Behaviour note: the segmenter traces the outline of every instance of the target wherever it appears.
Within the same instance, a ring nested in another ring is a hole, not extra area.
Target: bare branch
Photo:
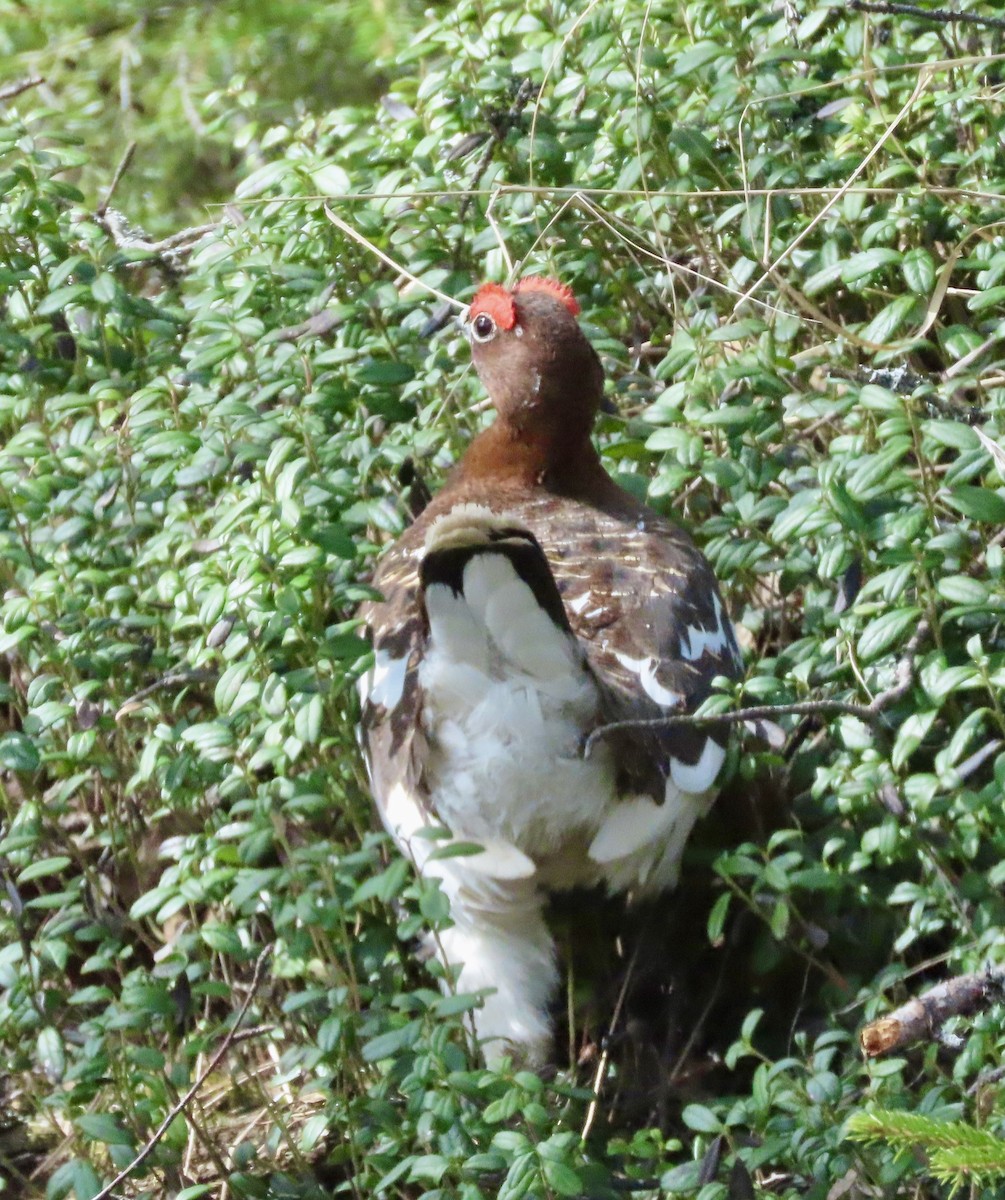
[[[924,9],[911,4],[895,2],[891,0],[851,0],[850,7],[855,10],[869,13],[910,16],[939,23],[948,23],[974,25],[1005,30],[1005,18],[988,17],[942,9]]]
[[[592,1094],[581,1135],[581,1141],[586,1142],[598,1111],[610,1053],[610,1048],[621,1014],[622,1009],[636,966],[642,942],[640,937],[636,944],[626,970],[610,1021],[607,1036],[603,1039],[602,1048],[593,1082]]]
[[[487,135],[481,133],[473,135],[479,139],[470,149],[480,146],[485,135],[489,140],[472,171],[458,213],[458,223],[462,225],[467,215],[475,193],[490,164],[495,152],[510,130],[516,126],[528,102],[538,94],[538,89],[529,77],[524,77],[518,85],[510,108],[507,112],[494,115],[489,121],[491,128]],[[455,247],[455,262],[457,257],[458,247]]]
[[[869,721],[876,718],[872,706],[834,700],[821,699],[788,704],[756,706],[717,713],[702,714],[682,713],[651,719],[631,719],[608,723],[593,730],[586,740],[583,751],[584,757],[589,757],[595,743],[601,739],[616,733],[648,730],[658,732],[681,726],[698,727],[709,725],[730,725],[761,720],[773,720],[780,715],[819,716],[835,716],[846,715]]]
[[[182,230],[159,241],[145,244],[144,248],[153,253],[160,254],[190,249],[192,244],[207,234],[213,232],[219,227],[219,222],[208,223]]]
[[[306,336],[323,337],[344,323],[345,318],[339,316],[330,310],[323,309],[298,324],[281,328],[271,335],[272,339],[280,342],[297,341]]]
[[[963,373],[994,346],[1003,340],[1003,334],[997,330],[985,340],[948,367],[943,373],[943,379],[949,380]]]
[[[40,76],[30,76],[8,85],[0,89],[0,102],[6,101],[12,99],[26,91],[41,85],[45,82],[44,78]]]
[[[678,726],[699,727],[710,725],[730,725],[753,721],[772,720],[783,715],[812,716],[851,716],[871,725],[879,724],[885,711],[904,697],[912,687],[915,676],[915,659],[920,646],[928,636],[931,627],[926,619],[922,619],[908,643],[894,673],[894,683],[866,705],[852,702],[826,699],[804,701],[787,704],[757,706],[710,714],[678,713],[651,719],[632,719],[608,723],[593,730],[585,740],[582,751],[583,757],[588,759],[596,742],[610,735],[622,732],[648,731],[661,732]]]
[[[216,670],[204,669],[179,670],[168,673],[126,699],[116,712],[115,719],[117,720],[135,710],[144,699],[164,688],[175,687],[185,687],[191,684],[214,682],[219,674]]]
[[[98,221],[120,250],[139,251],[160,258],[167,266],[176,266],[183,255],[189,252],[202,237],[217,230],[222,222],[209,223],[182,230],[159,241],[152,241],[146,233],[130,224],[123,214],[110,207],[96,213]],[[118,183],[118,177],[128,164],[125,157],[113,183]]]
[[[122,178],[132,161],[137,145],[136,141],[130,141],[114,173],[111,181],[103,199],[96,209],[96,215],[99,221],[104,217],[112,197]]]
[[[942,1025],[953,1016],[971,1016],[1001,1001],[1005,996],[1005,967],[954,977],[937,985],[921,996],[910,1000],[887,1015],[871,1022],[860,1032],[860,1044],[866,1057],[875,1057],[901,1049],[918,1041],[936,1036]]]

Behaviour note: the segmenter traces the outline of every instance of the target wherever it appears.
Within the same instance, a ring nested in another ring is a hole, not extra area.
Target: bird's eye
[[[473,319],[471,326],[471,333],[474,340],[480,342],[486,342],[490,340],[495,336],[496,330],[496,324],[492,317],[485,313],[481,313]]]

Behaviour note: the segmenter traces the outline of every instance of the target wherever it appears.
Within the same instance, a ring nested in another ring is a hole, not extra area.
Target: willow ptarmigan
[[[550,1047],[548,1006],[558,980],[553,946],[542,912],[549,891],[602,884],[612,891],[654,892],[674,885],[685,840],[711,800],[725,752],[717,737],[692,727],[644,728],[605,737],[584,757],[584,739],[598,725],[686,711],[705,699],[715,676],[736,676],[740,653],[711,568],[687,535],[618,487],[605,472],[590,437],[603,392],[603,368],[576,320],[579,309],[569,289],[551,279],[525,278],[511,291],[493,283],[482,286],[471,303],[468,327],[475,367],[498,413],[493,425],[474,439],[443,489],[382,558],[373,583],[385,598],[363,609],[375,648],[375,667],[361,683],[363,739],[376,803],[387,829],[424,874],[438,877],[450,903],[452,924],[436,941],[460,992],[488,991],[474,1022],[485,1053],[540,1065]],[[446,855],[429,828],[446,827],[454,840],[483,847],[479,853]]]

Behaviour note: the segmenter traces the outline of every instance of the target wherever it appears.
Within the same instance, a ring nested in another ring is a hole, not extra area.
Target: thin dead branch
[[[131,712],[144,700],[163,688],[185,687],[192,684],[214,682],[218,675],[217,671],[205,668],[201,669],[171,671],[126,699],[115,714],[116,721]]]
[[[298,324],[281,328],[271,335],[272,340],[283,342],[294,342],[306,337],[324,337],[344,323],[345,318],[340,316],[328,309],[323,309]]]
[[[947,368],[942,375],[945,380],[949,380],[963,373],[979,359],[985,355],[990,349],[1003,340],[1003,335],[1000,331],[996,331],[984,341]]]
[[[611,1018],[607,1035],[604,1039],[598,1064],[594,1077],[592,1090],[593,1094],[589,1105],[580,1139],[586,1142],[598,1112],[610,1055],[610,1046],[618,1025],[622,1010],[638,959],[641,944],[641,938],[636,944],[622,983]]]
[[[30,76],[14,82],[0,89],[0,103],[9,100],[31,89],[42,85],[45,81],[42,76]]]
[[[755,706],[717,713],[680,713],[652,719],[633,719],[608,723],[593,730],[585,740],[582,752],[584,759],[589,757],[596,742],[608,736],[622,732],[663,731],[680,726],[730,725],[754,721],[772,721],[782,715],[811,716],[851,716],[871,725],[879,725],[885,712],[907,694],[914,682],[917,651],[930,633],[930,627],[927,619],[922,619],[908,643],[895,671],[894,683],[878,695],[868,704],[826,699],[804,701],[787,704]]]
[[[466,310],[467,305],[430,285],[406,269],[382,251],[351,225],[338,216],[325,204],[323,209],[328,220],[350,238],[363,246],[383,262],[411,282],[454,308],[462,311]]]
[[[183,230],[157,241],[151,240],[145,232],[131,225],[122,213],[106,204],[111,194],[111,188],[103,206],[96,214],[97,220],[118,248],[125,251],[140,251],[162,261],[169,267],[179,267],[181,259],[191,251],[202,237],[217,230],[223,222],[208,223]],[[128,165],[125,157],[113,181],[114,186]],[[129,262],[129,266],[140,265]]]
[[[890,1013],[869,1023],[860,1032],[860,1044],[866,1057],[875,1057],[899,1050],[919,1041],[937,1036],[942,1026],[953,1016],[972,1016],[1005,999],[1005,967],[998,967],[984,972],[955,976],[937,985],[919,997],[913,998]]]
[[[938,23],[948,23],[981,26],[989,28],[1005,30],[1005,18],[986,17],[965,12],[959,12],[943,9],[925,9],[912,4],[893,2],[886,0],[851,0],[850,7],[854,10],[868,13],[886,15],[904,15]]]
[[[134,141],[130,141],[117,166],[104,197],[96,209],[96,215],[99,221],[104,218],[110,202],[121,180],[131,163],[138,144]]]

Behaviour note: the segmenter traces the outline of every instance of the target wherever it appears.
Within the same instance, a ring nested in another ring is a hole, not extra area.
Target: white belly
[[[438,815],[457,837],[474,840],[497,838],[514,844],[539,863],[569,845],[587,846],[616,799],[613,765],[607,752],[582,758],[582,738],[595,722],[599,700],[592,680],[580,663],[570,662],[566,671],[545,681],[514,671],[508,662],[505,678],[494,677],[497,672],[447,660],[433,648],[420,670],[425,699],[423,720],[429,750],[425,782]]]

